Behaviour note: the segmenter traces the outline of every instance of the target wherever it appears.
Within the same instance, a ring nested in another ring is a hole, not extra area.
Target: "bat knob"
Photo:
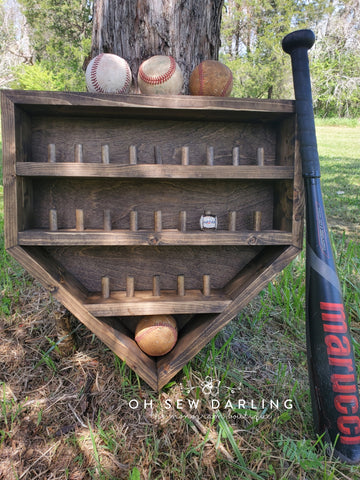
[[[303,48],[310,49],[313,45],[315,41],[315,35],[313,31],[308,29],[301,30],[295,31],[285,36],[282,41],[282,48],[286,53],[291,54],[295,49],[299,48]]]

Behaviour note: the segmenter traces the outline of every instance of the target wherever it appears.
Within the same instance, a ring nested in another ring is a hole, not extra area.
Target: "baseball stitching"
[[[139,75],[142,81],[148,84],[153,85],[158,85],[164,83],[170,79],[173,75],[175,73],[176,67],[176,63],[173,57],[169,56],[170,63],[169,68],[165,73],[161,75],[151,76],[147,75],[144,71],[143,69],[143,65],[140,65],[139,71]]]
[[[91,83],[95,90],[99,93],[106,93],[103,88],[102,88],[98,82],[97,77],[97,69],[104,54],[100,54],[95,58],[93,63],[91,69],[90,75]],[[129,70],[126,64],[125,63],[126,76],[124,85],[121,89],[117,89],[114,93],[122,93],[126,92],[129,85],[131,81],[131,78]]]
[[[201,62],[198,67],[199,75],[199,84],[200,86],[199,95],[203,95],[204,80],[203,69],[203,65]]]
[[[175,340],[177,337],[177,330],[172,326],[165,323],[160,323],[160,322],[155,325],[150,326],[145,328],[143,332],[144,333],[138,333],[135,338],[136,342],[140,341],[143,336],[150,332],[151,332],[155,329],[160,326],[169,328],[173,331]]]
[[[232,80],[232,76],[231,75],[227,82],[221,94],[221,96],[225,96],[229,87],[231,84]]]
[[[102,88],[99,84],[97,80],[97,73],[96,71],[99,65],[100,61],[103,56],[103,54],[99,54],[94,60],[91,69],[90,75],[91,83],[93,87],[96,91],[100,93],[104,93],[103,89]]]

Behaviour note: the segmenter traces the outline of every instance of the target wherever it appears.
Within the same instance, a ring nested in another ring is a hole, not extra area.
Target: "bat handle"
[[[299,30],[286,35],[282,42],[283,50],[291,56],[293,79],[296,103],[297,120],[300,145],[300,151],[302,160],[303,177],[320,178],[320,167],[315,130],[311,85],[309,68],[308,51],[313,45],[315,41],[315,34],[310,30]]]

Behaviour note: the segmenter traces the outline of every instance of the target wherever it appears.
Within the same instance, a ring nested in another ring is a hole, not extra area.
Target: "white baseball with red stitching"
[[[183,75],[179,66],[171,56],[156,55],[144,61],[140,66],[138,74],[138,83],[141,93],[146,94],[178,94],[181,92],[183,85]]]
[[[102,53],[91,60],[86,70],[86,82],[89,93],[106,93],[125,94],[129,92],[132,80],[131,70],[127,62],[122,58],[114,54]]]

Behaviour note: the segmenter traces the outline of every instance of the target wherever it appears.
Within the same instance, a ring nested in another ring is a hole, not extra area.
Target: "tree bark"
[[[154,55],[171,55],[179,65],[184,75],[184,93],[187,93],[189,76],[194,68],[202,61],[208,59],[217,60],[220,46],[220,30],[223,4],[225,0],[95,0],[94,9],[91,58],[101,53],[113,53],[122,57],[128,62],[132,71],[136,86],[136,80],[139,67],[144,60]]]

